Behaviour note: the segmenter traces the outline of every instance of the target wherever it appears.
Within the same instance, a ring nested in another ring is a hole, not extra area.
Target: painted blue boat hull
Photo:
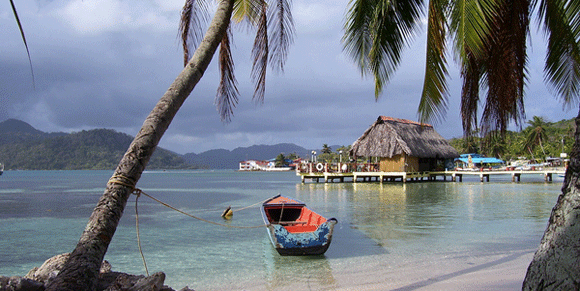
[[[300,233],[289,233],[283,226],[276,224],[268,225],[269,236],[272,243],[280,255],[319,255],[324,254],[330,245],[332,238],[334,227],[338,220],[332,218],[320,225],[317,230],[312,232]]]

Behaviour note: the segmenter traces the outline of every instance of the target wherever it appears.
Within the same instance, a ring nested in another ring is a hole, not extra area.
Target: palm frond
[[[234,4],[234,9],[232,18],[239,23],[247,19],[249,23],[252,24],[256,23],[260,18],[262,7],[262,3],[265,1],[259,0],[237,0]]]
[[[190,52],[194,50],[201,41],[203,37],[203,25],[208,21],[207,5],[204,0],[186,0],[186,1],[182,9],[179,28],[179,34],[184,54],[184,66],[188,63],[190,56]]]
[[[452,7],[451,15],[450,28],[454,37],[454,46],[456,56],[458,56],[461,63],[468,63],[470,58],[482,58],[486,53],[486,43],[491,32],[491,20],[500,6],[501,0],[481,0],[477,1],[469,0],[457,0]]]
[[[544,24],[544,30],[548,37],[548,46],[546,62],[544,70],[545,74],[545,79],[562,99],[564,105],[571,105],[571,103],[578,101],[580,93],[580,1],[564,0],[543,0],[540,5],[540,11],[539,15]]]
[[[499,5],[498,0],[473,1],[469,0],[457,0],[452,7],[450,21],[450,31],[453,36],[455,56],[461,66],[461,75],[463,80],[460,111],[463,129],[465,137],[471,139],[478,130],[478,108],[479,102],[480,86],[488,84],[482,80],[487,80],[485,73],[487,68],[486,63],[488,56],[493,24],[492,20]]]
[[[482,71],[482,62],[476,58],[473,54],[467,53],[467,62],[463,64],[461,73],[463,80],[461,99],[461,106],[460,108],[464,137],[469,138],[477,131],[478,117],[477,115],[479,102],[480,82]]]
[[[267,19],[267,3],[262,0],[262,9],[259,22],[257,24],[257,31],[252,51],[253,63],[251,77],[255,85],[253,100],[258,103],[263,103],[265,92],[266,73],[267,69],[269,49]]]
[[[342,40],[343,42],[343,48],[353,59],[361,71],[363,76],[369,73],[368,68],[368,55],[373,42],[370,29],[370,21],[372,17],[373,6],[374,0],[355,0],[351,5],[347,14],[347,20],[344,28],[345,34]]]
[[[511,120],[519,127],[525,117],[523,100],[526,77],[526,65],[527,61],[526,42],[529,31],[530,0],[505,1],[500,8],[497,15],[492,19],[493,23],[488,54],[486,72],[487,76],[488,90],[481,123],[484,133],[495,130],[505,133]]]
[[[418,110],[420,122],[429,123],[436,120],[442,119],[447,109],[447,100],[448,96],[446,79],[448,75],[446,57],[446,17],[445,13],[447,9],[448,0],[431,0],[429,3],[427,37],[427,50],[425,76],[422,95]]]
[[[29,62],[31,72],[32,80],[33,87],[35,87],[34,73],[33,70],[30,54],[24,31],[20,20],[15,6],[13,0],[10,0],[11,7],[16,21],[20,31],[23,42],[25,46]]]
[[[215,102],[218,112],[222,121],[227,123],[230,122],[233,115],[233,110],[236,106],[238,102],[238,97],[239,93],[237,87],[237,82],[234,73],[234,65],[230,47],[231,30],[229,27],[227,32],[224,36],[220,45],[219,58],[220,76],[221,76]]]
[[[291,6],[289,0],[275,0],[275,6],[274,4],[270,10],[268,27],[271,28],[270,36],[270,57],[269,61],[274,71],[282,71],[283,73],[285,63],[287,59],[290,45],[293,43],[295,32],[293,20],[291,12]]]
[[[352,2],[348,12],[345,26],[344,49],[353,59],[357,64],[363,75],[372,74],[375,80],[375,99],[382,93],[384,85],[390,78],[400,63],[402,50],[414,35],[423,7],[421,0],[401,1],[377,0],[357,0]]]

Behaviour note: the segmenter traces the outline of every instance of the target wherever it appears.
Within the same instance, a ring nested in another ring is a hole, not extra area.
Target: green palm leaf
[[[357,64],[363,76],[371,73],[375,80],[375,99],[382,93],[384,85],[390,78],[400,63],[402,50],[409,42],[410,38],[414,35],[423,7],[421,0],[401,1],[377,0],[356,0],[351,2],[345,26],[345,36],[343,37],[344,49]]]
[[[423,90],[418,110],[419,114],[419,120],[422,122],[431,122],[429,121],[443,118],[445,112],[447,108],[447,98],[448,98],[446,77],[448,76],[446,57],[446,34],[447,30],[446,23],[446,13],[448,4],[448,0],[431,0],[429,4],[427,36],[427,50],[425,76]]]
[[[545,31],[548,37],[548,48],[545,69],[545,78],[561,97],[564,103],[568,105],[573,102],[577,101],[580,89],[580,1],[574,0],[545,0],[540,3],[540,17],[543,21]]]

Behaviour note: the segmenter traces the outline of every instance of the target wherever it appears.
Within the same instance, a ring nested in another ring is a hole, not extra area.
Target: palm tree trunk
[[[522,290],[578,290],[580,286],[580,163],[580,112],[575,121],[576,125],[575,142],[570,157],[570,163],[566,172],[561,194],[552,210],[548,225],[538,249],[529,265]]]
[[[230,23],[234,0],[221,0],[217,10],[203,40],[189,62],[156,105],[144,122],[142,127],[119,164],[114,174],[122,184],[108,184],[105,191],[93,212],[85,229],[75,249],[57,277],[48,284],[46,290],[94,290],[101,263],[114,234],[133,187],[124,184],[135,186],[164,133],[179,109],[201,78],[208,66]]]

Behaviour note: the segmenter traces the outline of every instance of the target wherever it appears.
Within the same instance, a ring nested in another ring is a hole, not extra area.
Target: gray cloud
[[[106,0],[102,2],[68,0],[17,3],[30,46],[37,88],[32,88],[28,60],[7,1],[0,3],[0,38],[3,42],[0,52],[0,120],[15,118],[23,120],[44,131],[75,131],[94,128],[111,128],[133,135],[137,133],[145,117],[182,69],[182,59],[177,36],[180,2]],[[319,148],[323,143],[349,145],[380,115],[416,120],[416,113],[423,82],[425,37],[421,33],[405,52],[402,65],[379,100],[375,102],[373,80],[363,77],[343,51],[341,43],[343,22],[348,1],[295,1],[292,5],[297,34],[283,74],[268,72],[265,104],[257,105],[252,101],[253,87],[250,81],[252,35],[240,28],[234,29],[234,53],[240,100],[231,123],[225,124],[220,121],[213,103],[218,83],[217,62],[213,62],[170,126],[160,145],[179,153],[200,152],[215,148],[231,149],[242,146],[291,142],[309,148]],[[530,79],[527,87],[526,110],[528,117],[539,115],[553,121],[576,116],[575,108],[564,112],[558,100],[550,95],[542,81],[543,56],[542,43],[534,39],[534,49],[530,56]],[[459,112],[460,78],[455,65],[450,63],[450,107],[445,121],[435,124],[436,130],[447,138],[462,136]]]

